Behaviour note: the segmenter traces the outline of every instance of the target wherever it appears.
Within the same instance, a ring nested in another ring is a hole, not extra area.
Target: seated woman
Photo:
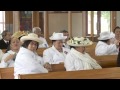
[[[63,47],[63,40],[64,40],[68,37],[64,36],[63,37],[63,33],[53,33],[53,34],[50,38],[51,41],[52,39],[52,45],[53,43],[52,47],[48,48],[49,49],[44,50],[43,55],[43,59],[46,66],[47,63],[52,64],[56,64],[63,63],[67,54],[70,50],[70,49]]]
[[[113,43],[111,43],[111,38],[113,37],[110,32],[106,31],[101,33],[100,32],[100,37],[97,39],[99,40],[96,46],[95,51],[95,55],[99,56],[102,55],[117,55],[119,51],[119,40],[115,40],[115,42]]]
[[[111,33],[113,37],[111,41],[113,43],[115,43],[116,40],[120,40],[120,27],[118,26],[116,27],[115,28],[112,33]]]
[[[45,68],[44,67],[38,60],[38,57],[36,53],[36,49],[38,48],[39,44],[42,44],[42,41],[39,40],[38,35],[37,35],[33,33],[30,33],[26,36],[21,37],[20,41],[23,42],[22,46],[19,51],[16,57],[14,67],[14,75],[16,79],[18,78],[18,74],[26,74],[41,73],[48,73],[48,70]]]
[[[66,71],[71,71],[82,70],[95,69],[99,69],[103,68],[96,62],[97,61],[92,58],[92,56],[91,58],[89,54],[85,52],[85,47],[93,44],[94,43],[87,38],[82,38],[84,37],[78,38],[80,37],[74,37],[68,41],[67,44],[71,46],[71,48],[70,53],[68,53],[65,60],[64,65],[66,69]]]
[[[15,37],[11,38],[11,39],[9,51],[8,49],[7,51],[3,56],[0,64],[0,68],[13,67],[14,67],[14,63],[16,55],[18,52],[21,45],[19,39]]]
[[[14,66],[14,62],[16,55],[19,50],[20,47],[22,43],[21,44],[20,39],[23,35],[24,36],[28,34],[26,32],[18,31],[19,32],[15,32],[11,37],[11,41],[10,44],[7,48],[7,50],[6,50],[4,55],[2,59],[2,63],[1,61],[0,66],[2,68],[9,67],[13,67]]]

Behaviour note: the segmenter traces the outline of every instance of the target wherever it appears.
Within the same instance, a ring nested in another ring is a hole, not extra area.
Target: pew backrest
[[[10,67],[6,68],[0,68],[0,79],[14,79],[14,68],[13,67]]]
[[[52,72],[61,71],[66,71],[66,70],[63,63],[61,64],[51,64],[52,70]]]
[[[44,73],[34,74],[19,74],[19,79],[114,79],[119,78],[120,80],[120,67],[115,67],[113,68],[109,68],[99,69],[87,70],[73,71],[69,71],[55,72]]]

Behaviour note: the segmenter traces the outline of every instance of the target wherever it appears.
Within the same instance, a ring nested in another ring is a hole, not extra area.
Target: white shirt
[[[54,64],[58,64],[62,62],[64,62],[65,59],[67,54],[67,53],[71,50],[63,47],[62,50],[63,48],[63,52],[59,52],[54,46],[53,44],[53,46],[45,50],[44,49],[43,56],[44,63],[49,62],[47,63]]]
[[[41,37],[39,37],[40,39],[43,43],[44,44],[40,44],[38,48],[48,48],[49,46],[45,38]]]
[[[95,55],[99,55],[97,56],[104,55],[117,55],[119,51],[119,49],[117,48],[115,44],[111,44],[109,46],[107,43],[100,41],[99,41],[96,46],[95,49]]]
[[[16,80],[18,78],[18,74],[26,74],[41,73],[48,73],[48,70],[43,67],[43,65],[41,65],[37,59],[38,58],[36,54],[33,52],[23,47],[21,47],[16,57],[14,65],[14,75]]]
[[[14,61],[15,60],[11,59],[10,60],[6,62],[3,60],[11,54],[15,54],[15,52],[11,50],[8,50],[10,51],[6,51],[8,52],[4,54],[1,61],[0,66],[0,68],[13,67],[14,67]]]
[[[6,44],[10,42],[3,39]]]

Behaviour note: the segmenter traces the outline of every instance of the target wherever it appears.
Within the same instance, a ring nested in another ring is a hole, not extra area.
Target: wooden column
[[[85,37],[86,37],[86,29],[87,29],[86,25],[87,21],[86,16],[86,14],[87,16],[86,11],[82,11],[82,36]]]
[[[68,11],[68,28],[69,36],[72,37],[72,12],[70,11]]]
[[[46,39],[49,43],[49,32],[48,27],[49,29],[48,21],[49,17],[48,19],[48,11],[44,11],[44,38],[46,38]]]
[[[91,40],[94,41],[94,11],[91,11]]]
[[[35,27],[39,27],[39,11],[33,11],[32,14],[32,28]]]
[[[13,11],[5,11],[5,24],[13,24]]]
[[[111,19],[110,23],[111,29],[110,31],[113,31],[116,26],[116,11],[111,11],[111,17],[110,15]]]
[[[13,30],[12,28],[13,26],[13,11],[5,11],[5,26],[6,30],[10,31],[12,34]]]
[[[13,33],[20,30],[20,20],[19,15],[19,11],[13,11]]]

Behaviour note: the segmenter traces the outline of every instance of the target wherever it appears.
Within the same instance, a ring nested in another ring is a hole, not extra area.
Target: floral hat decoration
[[[72,38],[68,41],[67,42],[68,45],[73,46],[88,46],[93,44],[94,43],[87,38],[85,37],[74,37]]]

